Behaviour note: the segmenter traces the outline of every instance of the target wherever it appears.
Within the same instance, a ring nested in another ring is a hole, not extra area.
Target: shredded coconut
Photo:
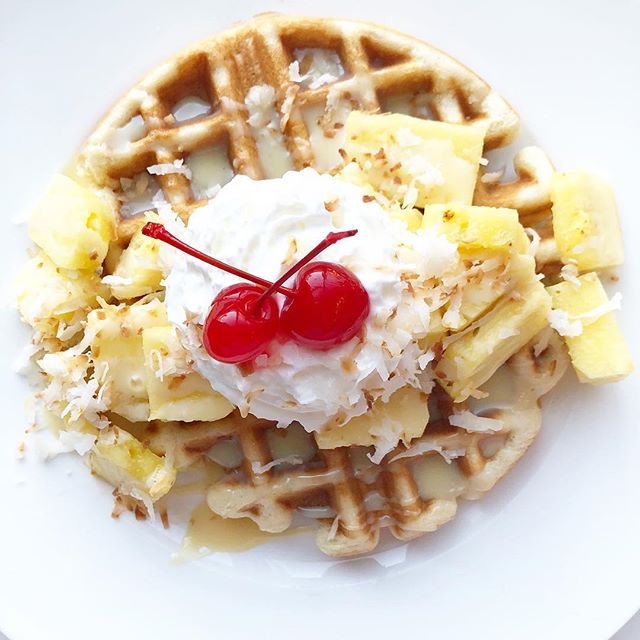
[[[298,465],[303,463],[304,459],[298,455],[291,455],[275,459],[268,463],[261,465],[257,462],[252,462],[251,466],[254,474],[262,474],[277,466],[285,464],[290,465]]]
[[[559,335],[566,337],[576,337],[582,334],[583,330],[582,322],[578,319],[571,320],[570,316],[565,310],[559,309],[552,309],[548,315],[548,321],[551,327],[557,331]]]
[[[109,286],[128,286],[133,284],[133,279],[116,275],[108,275],[101,279],[102,283]]]
[[[250,88],[245,99],[245,103],[249,112],[248,124],[257,128],[265,127],[274,128],[275,102],[275,89],[269,85],[264,84],[262,85],[255,85]]]
[[[184,165],[184,159],[178,159],[171,163],[162,163],[149,166],[147,170],[149,174],[162,176],[172,174],[180,174],[190,179],[192,178],[192,173],[189,167]]]
[[[571,262],[564,265],[563,266],[560,271],[560,274],[564,281],[568,281],[579,287],[581,286],[581,282],[578,277],[579,273],[577,266],[575,262]]]
[[[323,86],[334,82],[344,76],[344,70],[339,56],[335,51],[318,48],[303,48],[294,50],[295,59],[289,66],[289,80],[301,84],[312,90],[318,89]],[[301,62],[306,71],[301,74],[300,69]]]
[[[339,515],[336,515],[331,525],[327,534],[327,540],[331,541],[334,540],[337,534],[339,526],[339,519],[340,521]]]
[[[96,439],[95,435],[73,431],[61,431],[59,434],[59,439],[63,447],[68,451],[75,451],[81,456],[83,456],[91,450],[94,444]]]
[[[502,169],[503,170],[492,172],[488,172],[483,174],[480,178],[480,182],[484,184],[495,184],[499,182],[502,178],[506,170]]]
[[[455,459],[464,456],[466,452],[466,448],[445,448],[440,444],[432,440],[424,439],[390,459],[390,462],[405,458],[418,456],[432,451],[440,454],[449,465]]]
[[[608,301],[589,311],[572,317],[573,319],[580,320],[588,320],[587,324],[591,324],[607,313],[621,309],[622,295],[620,292],[616,292]]]
[[[421,370],[425,370],[428,365],[435,359],[435,355],[434,350],[430,349],[418,358],[418,364]]]
[[[449,417],[449,423],[453,426],[462,428],[469,432],[480,432],[480,433],[500,431],[504,425],[503,421],[491,418],[477,416],[469,411],[462,411],[458,413],[455,413]]]
[[[528,255],[535,256],[538,250],[540,245],[541,239],[540,235],[532,228],[527,227],[524,230],[531,240],[531,244],[528,250]]]

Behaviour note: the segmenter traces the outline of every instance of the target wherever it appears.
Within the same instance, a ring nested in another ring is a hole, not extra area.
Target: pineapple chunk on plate
[[[92,471],[108,482],[122,493],[143,501],[149,507],[149,502],[154,502],[168,493],[176,480],[176,468],[165,458],[157,455],[126,431],[115,426],[111,426],[98,432],[96,441],[89,455],[89,464]]]
[[[331,449],[344,446],[360,445],[365,446],[376,445],[380,443],[378,433],[388,435],[390,425],[396,438],[407,442],[422,435],[429,419],[427,395],[412,386],[406,386],[395,392],[386,403],[381,400],[376,401],[369,411],[348,421],[345,425],[328,428],[315,434],[317,445],[322,449]]]
[[[477,389],[492,376],[495,371],[510,357],[528,342],[547,325],[548,314],[551,309],[551,300],[542,283],[537,280],[535,274],[535,262],[532,256],[514,256],[526,267],[521,269],[517,289],[503,297],[493,310],[478,321],[477,330],[469,331],[447,346],[435,370],[436,379],[456,402],[464,401]]]
[[[58,334],[61,323],[65,325],[76,321],[78,314],[82,317],[97,305],[96,296],[107,296],[108,291],[95,272],[67,270],[56,265],[41,251],[27,262],[19,274],[14,284],[18,309],[23,320],[44,336],[54,337]]]
[[[423,228],[435,228],[446,236],[450,241],[459,245],[459,249],[463,251],[482,249],[496,251],[524,253],[528,250],[530,243],[524,228],[520,223],[517,210],[512,209],[465,205],[440,205],[436,204],[426,206],[424,211]]]
[[[354,111],[347,117],[345,151],[364,169],[369,183],[391,200],[400,203],[405,207],[422,206],[431,203],[447,203],[458,202],[471,205],[481,156],[485,132],[481,129],[471,126],[424,120],[401,114],[370,114]]]
[[[146,236],[139,230],[133,235],[128,246],[120,255],[111,276],[104,280],[110,285],[113,296],[119,300],[127,300],[144,296],[161,290],[161,282],[163,275],[159,259],[160,243]],[[147,216],[152,220],[157,221],[157,216]]]
[[[619,265],[623,260],[623,243],[615,197],[611,186],[599,177],[583,171],[572,171],[554,174],[551,183],[552,216],[555,241],[561,258],[565,262],[574,261],[580,271],[586,271],[603,269]]]
[[[356,162],[348,162],[336,175],[336,177],[350,183],[360,187],[366,196],[373,197],[379,201],[388,212],[390,217],[403,223],[409,231],[416,232],[421,228],[422,222],[422,213],[418,210],[414,208],[401,208],[398,203],[390,202],[379,194],[368,181],[367,175]]]
[[[578,278],[579,284],[567,281],[548,287],[554,309],[564,312],[567,321],[578,322],[578,334],[564,336],[572,363],[580,381],[585,383],[598,384],[613,382],[623,379],[633,371],[633,362],[625,339],[613,312],[607,309],[609,299],[599,278],[595,273],[587,273]]]
[[[510,261],[498,261],[492,269],[486,260],[479,265],[473,268],[473,272],[452,296],[442,317],[442,327],[454,331],[461,331],[491,309],[508,289],[517,277],[519,263],[514,264]]]
[[[146,384],[149,400],[150,420],[170,421],[177,420],[185,422],[198,421],[215,421],[229,415],[233,410],[233,406],[223,396],[212,389],[208,381],[191,368],[185,351],[179,341],[175,327],[169,325],[145,328],[142,334],[142,340],[146,369]]]
[[[36,205],[29,222],[29,236],[49,257],[56,265],[68,269],[98,269],[105,257],[111,240],[115,238],[115,211],[111,203],[101,197],[94,191],[77,183],[69,177],[57,174],[51,181],[44,195]]]
[[[97,379],[107,383],[107,391],[104,396],[110,410],[134,422],[149,420],[149,401],[146,383],[147,374],[143,349],[143,331],[149,327],[166,326],[168,322],[164,305],[157,298],[143,304],[110,306],[92,311],[88,317],[87,333],[91,336],[91,354],[95,367]]]

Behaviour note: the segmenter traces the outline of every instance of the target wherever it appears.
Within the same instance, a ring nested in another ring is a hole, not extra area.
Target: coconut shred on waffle
[[[558,173],[542,150],[530,146],[515,153],[513,180],[490,167],[482,154],[515,141],[520,120],[509,104],[466,67],[424,42],[366,22],[268,15],[251,20],[188,48],[148,75],[118,102],[87,140],[71,170],[54,178],[32,215],[28,231],[35,247],[17,282],[18,310],[34,334],[26,354],[37,370],[32,450],[43,449],[41,434],[48,434],[51,454],[71,451],[83,456],[94,473],[113,485],[119,506],[125,500],[140,512],[171,522],[171,504],[184,493],[184,480],[207,464],[206,482],[197,483],[206,508],[221,519],[251,519],[262,531],[279,534],[303,518],[316,523],[318,548],[332,556],[350,556],[374,549],[384,528],[401,541],[435,530],[454,516],[460,499],[479,499],[522,457],[541,427],[540,399],[558,383],[570,361],[582,383],[599,384],[623,379],[634,368],[615,316],[621,295],[608,296],[600,277],[623,261],[617,206],[610,186],[582,169]]]

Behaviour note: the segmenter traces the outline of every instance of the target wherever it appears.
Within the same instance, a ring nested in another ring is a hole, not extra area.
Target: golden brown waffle
[[[182,161],[187,168],[194,155],[216,149],[228,162],[227,180],[236,172],[260,179],[275,173],[261,154],[246,102],[252,87],[265,84],[275,88],[275,114],[280,125],[280,142],[295,170],[308,166],[324,169],[317,137],[313,137],[306,111],[319,107],[321,113],[336,94],[353,109],[392,111],[401,108],[412,115],[487,128],[485,150],[501,147],[515,139],[520,121],[512,108],[472,71],[428,44],[384,27],[344,19],[304,18],[266,14],[191,46],[152,72],[117,103],[88,140],[78,159],[76,172],[111,191],[126,205],[127,190],[144,191],[155,180],[164,197],[185,219],[203,200],[187,172],[148,177],[147,168]],[[364,553],[376,547],[381,527],[389,527],[396,539],[409,540],[439,527],[455,515],[458,498],[475,499],[492,487],[524,453],[540,428],[539,398],[559,380],[568,362],[560,341],[553,338],[538,357],[529,345],[507,363],[516,384],[516,404],[508,409],[491,410],[490,416],[504,421],[497,434],[473,433],[448,425],[452,407],[444,392],[434,390],[430,422],[423,436],[410,445],[432,449],[413,456],[396,458],[404,449],[389,453],[380,466],[369,464],[364,447],[319,450],[307,433],[294,451],[306,451],[302,459],[278,460],[272,445],[283,434],[270,422],[234,415],[215,423],[159,423],[123,425],[158,453],[171,455],[180,471],[219,446],[231,446],[235,453],[225,463],[228,475],[209,490],[208,503],[214,511],[226,517],[251,517],[266,532],[287,530],[297,510],[311,510],[322,516],[317,541],[322,551],[338,557]],[[550,215],[549,180],[554,167],[540,149],[526,148],[514,157],[516,179],[506,183],[498,176],[479,176],[473,203],[517,208],[525,225],[535,228],[542,237],[539,254],[541,264],[555,261]],[[291,81],[289,67],[299,49],[318,48],[338,53],[345,74],[315,89]],[[446,464],[436,448],[465,452],[445,467],[458,478],[454,493],[429,498],[420,488],[420,465],[433,460]],[[190,97],[198,100],[205,112],[190,119],[179,118],[177,106]],[[124,245],[142,222],[126,215],[123,209],[118,231]]]
[[[280,117],[286,116],[283,137],[294,169],[319,165],[304,115],[306,108],[326,102],[329,91],[338,91],[350,99],[352,107],[367,110],[388,110],[405,98],[409,107],[419,98],[424,109],[417,114],[452,123],[465,123],[487,129],[485,149],[493,149],[511,142],[518,132],[519,120],[512,107],[471,70],[423,41],[371,23],[331,18],[303,18],[267,13],[189,47],[148,75],[115,105],[85,144],[78,161],[78,171],[97,183],[118,191],[122,189],[121,179],[130,180],[144,174],[149,166],[183,160],[188,163],[191,154],[212,148],[225,150],[233,172],[261,178],[268,174],[259,157],[255,133],[247,123],[248,113],[244,102],[251,87],[265,84],[277,88],[276,101]],[[290,81],[289,66],[299,48],[319,48],[338,53],[345,74],[337,81],[312,90]],[[185,215],[199,202],[188,177],[177,173],[157,177],[165,199]],[[174,107],[187,97],[196,97],[208,107],[202,117],[178,122]],[[132,141],[116,144],[117,132],[135,120],[139,128]],[[287,96],[295,98],[291,108],[287,107]]]
[[[437,387],[432,396],[432,417],[422,437],[411,442],[411,449],[417,448],[417,454],[409,456],[403,446],[387,454],[380,465],[373,465],[366,457],[367,449],[360,447],[321,450],[314,445],[311,437],[292,449],[301,455],[299,459],[283,458],[279,465],[272,442],[283,434],[273,423],[253,418],[242,419],[236,414],[218,422],[181,425],[163,423],[141,426],[133,433],[159,454],[172,454],[179,468],[185,468],[221,442],[233,442],[237,451],[226,464],[229,474],[209,489],[207,499],[210,508],[224,518],[250,517],[266,532],[281,532],[290,527],[296,510],[314,510],[323,515],[316,542],[323,552],[333,556],[347,556],[366,553],[377,546],[381,528],[387,527],[398,540],[409,540],[436,529],[454,517],[459,499],[476,499],[493,487],[521,457],[535,438],[541,425],[540,398],[552,388],[563,375],[568,362],[561,340],[550,333],[549,342],[536,357],[534,347],[541,337],[512,357],[505,366],[512,381],[512,404],[506,408],[492,408],[478,414],[503,421],[500,430],[490,433],[469,432],[449,425],[448,419],[454,411],[450,398]],[[449,495],[427,496],[421,488],[424,483],[429,491],[429,478],[420,479],[425,461],[435,460],[447,470],[438,448],[458,457],[451,460],[446,482],[450,483]],[[466,410],[466,405],[456,404],[455,411]]]

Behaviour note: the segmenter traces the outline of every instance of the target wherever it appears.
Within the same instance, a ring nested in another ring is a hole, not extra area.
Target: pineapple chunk
[[[471,255],[475,258],[480,258],[481,262],[474,275],[464,282],[448,304],[442,319],[442,326],[452,331],[458,331],[462,330],[492,308],[508,290],[528,281],[532,276],[531,269],[532,265],[530,257],[518,255],[504,256],[496,263],[495,258],[486,258],[481,251]],[[496,264],[490,269],[490,261]]]
[[[506,264],[500,263],[493,269],[486,272],[480,271],[468,280],[464,282],[448,304],[442,319],[442,324],[444,328],[454,331],[461,331],[493,307],[510,286],[514,276],[511,262]]]
[[[409,231],[416,232],[421,228],[422,222],[422,213],[418,210],[414,208],[403,209],[396,203],[386,201],[386,198],[382,198],[368,181],[366,173],[362,170],[358,164],[354,162],[348,162],[336,175],[336,177],[359,187],[363,190],[364,195],[376,197],[388,212],[390,217],[403,223]]]
[[[109,290],[101,284],[99,277],[93,272],[66,270],[55,265],[44,252],[40,252],[25,264],[15,283],[17,306],[23,320],[44,336],[55,337],[62,325],[73,323],[83,318],[85,314],[97,305],[96,296],[107,296]]]
[[[148,505],[168,493],[176,480],[176,468],[165,459],[154,453],[126,431],[115,426],[111,426],[98,432],[97,439],[89,456],[89,462],[92,472],[103,478],[122,493],[143,501]]]
[[[187,422],[192,421],[215,421],[224,417],[233,411],[233,406],[223,396],[212,389],[209,382],[188,366],[186,353],[180,343],[174,327],[169,325],[146,328],[143,332],[142,340],[146,369],[146,385],[148,393],[151,420],[171,421],[176,420]]]
[[[583,171],[573,171],[554,174],[551,183],[552,212],[554,235],[560,256],[564,262],[574,261],[580,271],[587,271],[608,268],[621,264],[623,260],[623,245],[615,197],[610,185],[600,178]]]
[[[458,244],[460,250],[471,250],[486,249],[494,251],[514,251],[518,253],[525,253],[529,247],[530,243],[525,231],[519,221],[518,213],[515,209],[462,205],[447,206],[443,205],[427,205],[424,211],[423,228],[436,228],[452,242]]]
[[[450,203],[455,202],[471,204],[484,140],[484,131],[471,126],[424,120],[401,114],[370,114],[354,111],[349,114],[346,124],[346,151],[365,171],[368,182],[390,199],[406,206],[423,206],[430,203]]]
[[[517,297],[510,296],[497,306],[494,314],[487,316],[474,331],[465,334],[447,347],[435,370],[436,378],[457,403],[467,399],[472,392],[480,387],[510,357],[528,342],[548,324],[547,316],[551,308],[551,300],[543,285],[535,277],[535,260],[529,256],[518,256],[520,262],[528,264],[528,269],[522,269],[521,280],[515,293]]]
[[[392,431],[394,437],[407,442],[422,435],[429,419],[427,396],[419,390],[410,386],[406,386],[395,392],[389,399],[387,403],[377,400],[368,412],[352,419],[342,426],[331,427],[315,434],[318,446],[322,449],[332,449],[337,447],[359,445],[366,446],[375,445],[380,442],[377,432],[382,433]]]
[[[143,332],[146,328],[168,325],[166,311],[162,303],[155,299],[144,304],[112,306],[92,311],[88,317],[87,333],[91,336],[91,353],[95,368],[97,379],[107,383],[107,392],[105,396],[110,410],[134,422],[149,420],[149,401],[146,383],[146,370],[143,349]]]
[[[389,214],[391,218],[402,222],[408,230],[415,233],[421,228],[423,221],[423,216],[421,212],[415,208],[403,209],[398,206],[393,206],[389,208]]]
[[[137,231],[133,236],[128,246],[121,254],[112,275],[110,285],[113,295],[119,300],[126,300],[143,296],[161,290],[161,282],[163,275],[159,259],[160,243],[153,239],[143,235],[141,231]]]
[[[564,336],[571,360],[580,381],[593,384],[609,383],[623,379],[633,371],[633,364],[627,344],[613,312],[609,310],[598,317],[581,319],[582,331],[578,336]],[[566,312],[570,319],[580,319],[580,315],[587,314],[608,303],[608,297],[596,273],[589,273],[579,277],[580,286],[568,281],[562,282],[547,289],[551,296],[553,308]]]
[[[37,204],[32,214],[29,225],[29,235],[36,244],[41,247],[56,265],[68,269],[98,269],[105,257],[111,240],[115,238],[115,215],[113,207],[90,189],[79,185],[71,179],[63,175],[55,175],[43,197]]]
[[[358,163],[353,161],[346,164],[336,175],[336,177],[359,187],[363,190],[366,195],[375,195],[375,190],[368,180],[367,175],[362,169]]]

